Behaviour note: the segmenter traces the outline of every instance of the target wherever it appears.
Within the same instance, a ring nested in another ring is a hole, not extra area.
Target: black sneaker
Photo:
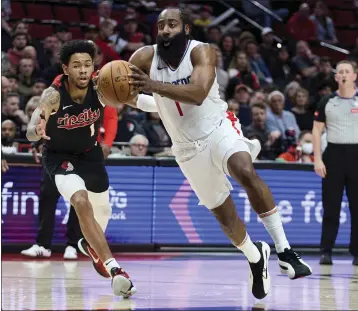
[[[81,238],[78,242],[78,244],[77,245],[79,250],[85,255],[89,257],[89,255],[87,249],[88,244],[86,240],[83,238]]]
[[[257,247],[259,251],[261,256],[260,260],[256,263],[249,263],[250,267],[250,284],[252,289],[252,293],[254,297],[258,299],[262,299],[268,294],[270,287],[270,275],[268,271],[268,264],[270,253],[270,248],[268,244],[264,242],[254,242],[255,246]]]
[[[354,257],[352,263],[354,266],[358,266],[358,257]]]
[[[322,252],[319,263],[321,265],[332,265],[333,263],[332,261],[332,257],[331,253],[325,252],[323,254]]]
[[[300,256],[295,252],[291,249],[286,248],[283,253],[278,253],[278,260],[281,272],[281,273],[286,274],[287,274],[290,279],[295,279],[311,275],[312,274],[312,270],[310,266],[302,260]]]

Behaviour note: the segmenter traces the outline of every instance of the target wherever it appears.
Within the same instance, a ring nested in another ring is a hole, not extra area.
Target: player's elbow
[[[194,104],[195,102],[197,106],[201,106],[206,98],[207,98],[208,94],[208,93],[205,89],[201,89],[195,97],[194,100]]]

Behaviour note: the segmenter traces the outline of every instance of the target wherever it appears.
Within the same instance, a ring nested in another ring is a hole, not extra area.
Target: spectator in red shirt
[[[13,68],[15,68],[19,65],[20,61],[24,56],[24,50],[28,43],[27,33],[18,33],[13,36],[12,41],[13,48],[9,49],[7,53],[8,58]]]
[[[121,33],[121,38],[128,42],[128,43],[123,51],[121,55],[123,59],[128,60],[134,52],[137,49],[149,42],[145,42],[146,40],[145,36],[144,35],[138,28],[138,24],[137,20],[136,15],[128,15],[125,17],[125,21],[123,27],[123,33]]]
[[[236,85],[244,84],[253,90],[256,90],[260,88],[259,80],[257,76],[250,68],[247,56],[245,52],[238,52],[232,63],[231,69],[229,69],[229,75],[230,79],[228,83],[228,86],[226,90],[226,98],[232,98],[234,95]]]
[[[292,37],[296,40],[313,41],[317,39],[316,27],[314,23],[310,18],[310,9],[307,3],[302,3],[300,7],[298,12],[294,13],[288,22],[287,27],[288,25],[288,30]]]
[[[118,117],[116,109],[112,107],[108,106],[104,107],[103,124],[101,131],[103,133],[99,133],[98,142],[101,143],[102,148],[104,155],[106,159],[110,153],[110,151],[117,133],[118,121]]]
[[[314,162],[313,151],[313,143],[312,145],[313,137],[311,131],[302,131],[299,136],[298,141],[298,145],[296,146],[291,146],[287,151],[287,152],[280,154],[277,160],[285,161],[290,162],[313,163]]]
[[[113,43],[109,40],[109,35],[110,37],[113,33],[114,27],[112,23],[108,21],[103,21],[100,26],[99,32],[99,36],[95,42],[100,50],[101,50],[103,56],[102,65],[102,66],[107,63],[114,60],[120,60],[119,56],[115,50],[114,47]]]

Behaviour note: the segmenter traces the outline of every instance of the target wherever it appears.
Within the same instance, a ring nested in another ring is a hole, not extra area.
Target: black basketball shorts
[[[49,147],[44,146],[42,154],[43,164],[44,168],[51,177],[52,181],[55,182],[55,175],[64,175],[75,174],[82,178],[85,184],[86,190],[96,193],[101,193],[108,190],[109,186],[109,181],[107,172],[105,168],[102,149],[99,145],[93,146],[93,148],[86,152],[77,154],[71,154],[59,153],[48,148]]]

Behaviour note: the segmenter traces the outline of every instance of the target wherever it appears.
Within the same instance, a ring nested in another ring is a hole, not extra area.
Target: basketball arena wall
[[[199,204],[198,200],[174,160],[169,158],[128,158],[107,160],[107,166],[110,182],[110,200],[112,207],[112,214],[106,233],[109,243],[113,246],[137,246],[155,248],[166,246],[221,247],[228,247],[230,244],[209,210]],[[319,248],[322,218],[321,179],[314,173],[312,165],[268,162],[256,162],[255,166],[258,173],[269,186],[274,196],[291,245],[298,247]],[[2,174],[2,245],[14,247],[31,244],[36,240],[40,184],[42,173],[42,167],[34,164],[31,155],[15,155],[8,158],[10,169],[6,174]],[[271,240],[258,217],[251,208],[245,190],[231,179],[234,188],[232,195],[237,207],[238,213],[244,221],[252,238],[256,240]],[[65,245],[66,224],[68,219],[70,204],[60,198],[57,205],[55,234],[53,240],[54,245]],[[344,194],[340,220],[341,224],[336,245],[340,247],[348,247],[350,231],[350,218],[347,199]]]

